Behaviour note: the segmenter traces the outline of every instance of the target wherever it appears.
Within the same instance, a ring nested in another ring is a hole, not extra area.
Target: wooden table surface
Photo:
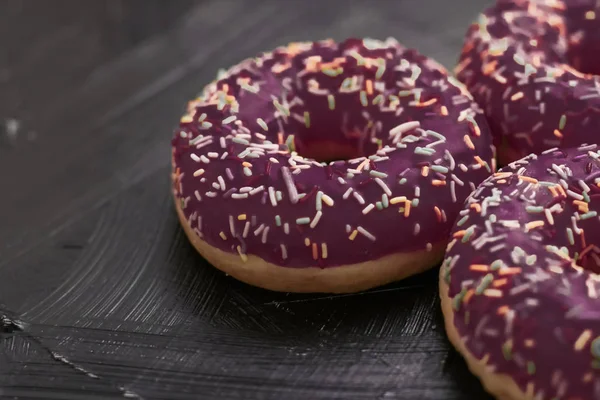
[[[294,295],[266,292],[232,280],[208,265],[187,242],[172,208],[169,181],[170,137],[187,99],[195,95],[220,68],[292,40],[369,36],[379,38],[393,36],[452,68],[468,25],[489,0],[334,0],[86,1],[72,0],[34,1],[0,0],[0,398],[55,399],[167,398],[174,399],[402,399],[489,399],[445,338],[438,297],[436,270],[397,284],[353,295]]]

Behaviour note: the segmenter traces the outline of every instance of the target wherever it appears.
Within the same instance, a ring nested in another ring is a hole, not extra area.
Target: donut
[[[521,400],[568,399],[600,399],[600,236],[600,148],[595,143],[569,149],[549,149],[538,155],[533,154],[510,164],[485,180],[467,200],[454,228],[440,272],[440,291],[447,332],[452,343],[466,359],[470,368],[482,381],[486,389],[500,399]]]
[[[596,0],[529,0],[511,1],[501,0],[484,12],[468,30],[464,47],[455,71],[457,78],[464,83],[484,111],[489,123],[498,152],[498,163],[504,165],[532,153],[536,154],[554,147],[575,147],[583,143],[597,143],[598,139],[592,136],[600,126],[600,5]]]
[[[495,170],[493,142],[484,116],[462,84],[448,75],[443,67],[414,50],[406,49],[394,40],[349,39],[338,44],[332,40],[289,44],[235,65],[206,86],[198,98],[191,100],[172,141],[172,181],[176,207],[182,226],[195,248],[214,266],[237,279],[269,290],[298,292],[353,292],[395,281],[440,263],[453,221],[469,193]]]

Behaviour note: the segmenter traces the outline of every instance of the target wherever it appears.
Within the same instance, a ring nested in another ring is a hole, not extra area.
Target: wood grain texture
[[[48,2],[0,0],[0,121],[0,192],[0,397],[57,399],[158,398],[183,399],[487,399],[486,395],[445,339],[437,291],[436,270],[397,284],[354,295],[320,296],[271,293],[236,282],[207,265],[186,241],[172,209],[169,188],[169,140],[185,101],[198,92],[214,75],[217,69],[288,41],[353,36],[394,37],[450,66],[454,65],[467,25],[487,2],[479,0],[328,1],[226,0],[167,2],[157,0],[80,2],[72,0]]]

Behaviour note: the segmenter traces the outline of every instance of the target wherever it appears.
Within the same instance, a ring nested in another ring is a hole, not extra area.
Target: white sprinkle
[[[194,194],[198,201],[202,201],[202,199],[200,193],[199,194],[198,190],[195,190]]]
[[[200,156],[199,158],[196,154],[192,153],[191,152],[190,156],[193,161],[198,162],[200,161]]]
[[[269,187],[268,190],[269,198],[271,203],[273,207],[277,206],[277,202],[275,194],[275,191],[273,187]]]
[[[342,197],[344,200],[348,199],[348,198],[353,191],[353,188],[351,187],[347,189],[345,193],[344,193]]]
[[[362,214],[365,215],[369,213],[375,206],[375,205],[371,203],[362,210]]]
[[[374,180],[383,190],[389,197],[390,195],[391,197],[392,193],[390,189],[386,183],[381,179],[377,177]]]
[[[258,124],[263,130],[268,131],[268,127],[264,120],[261,118],[257,118],[257,122]]]
[[[219,138],[221,148],[226,148],[226,142],[225,137],[220,137],[220,140]]]
[[[287,223],[284,223],[284,232],[285,234],[289,234],[290,230],[289,232],[289,223],[285,222]]]
[[[420,122],[418,121],[411,121],[409,122],[403,123],[393,128],[389,131],[389,136],[393,136],[402,134],[412,130],[420,127]]]
[[[264,186],[262,185],[253,189],[249,192],[251,194],[249,195],[254,195],[264,190]]]
[[[376,237],[362,227],[360,226],[356,227],[357,231],[369,239],[373,241],[377,240],[376,239]]]
[[[220,174],[217,179],[219,183],[220,189],[223,191],[225,191],[226,188],[224,179],[223,178]]]
[[[316,227],[316,226],[321,218],[322,214],[322,211],[317,211],[315,216],[309,226],[312,228]]]
[[[250,222],[248,221],[246,221],[243,232],[242,237],[245,238],[247,237],[250,229]]]
[[[234,199],[245,199],[249,197],[248,193],[234,193],[230,196]]]
[[[234,115],[233,115],[226,118],[222,121],[222,124],[226,125],[236,120],[238,118]]]
[[[231,215],[229,215],[229,222],[230,232],[232,236],[235,236],[235,232],[234,217]]]
[[[231,168],[226,168],[226,174],[229,180],[233,180],[234,178],[234,176],[231,170],[229,169]]]
[[[264,223],[260,225],[254,232],[254,236],[258,236],[264,229],[265,228],[265,224]]]
[[[270,161],[273,163],[277,163],[278,164],[279,162],[276,158],[272,157],[270,157],[269,160]]]
[[[359,204],[363,205],[365,204],[365,200],[364,199],[358,192],[355,191],[352,193],[355,198],[359,203]]]
[[[264,244],[267,242],[267,236],[270,229],[271,228],[267,226],[264,230],[262,234],[261,242]]]
[[[457,202],[457,200],[455,188],[456,185],[454,181],[452,181],[451,180],[450,185],[451,198],[453,202]]]
[[[294,183],[292,176],[288,167],[284,166],[281,169],[284,181],[285,184],[288,190],[288,193],[290,197],[290,200],[292,204],[296,204],[297,203],[299,199],[297,190]]]
[[[288,255],[287,254],[287,249],[285,245],[284,244],[280,244],[282,255],[282,257],[284,260],[287,259]]]

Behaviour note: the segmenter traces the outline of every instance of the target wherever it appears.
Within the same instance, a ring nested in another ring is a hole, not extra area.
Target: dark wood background
[[[33,1],[0,0],[0,397],[52,399],[164,398],[179,399],[404,399],[487,399],[484,392],[446,340],[438,300],[436,270],[397,284],[354,295],[290,295],[267,292],[236,282],[213,269],[196,254],[180,229],[171,205],[169,182],[169,138],[187,99],[195,95],[219,68],[292,40],[368,36],[382,38],[393,36],[452,67],[468,24],[489,1],[479,0],[339,0],[83,1],[77,0]]]

